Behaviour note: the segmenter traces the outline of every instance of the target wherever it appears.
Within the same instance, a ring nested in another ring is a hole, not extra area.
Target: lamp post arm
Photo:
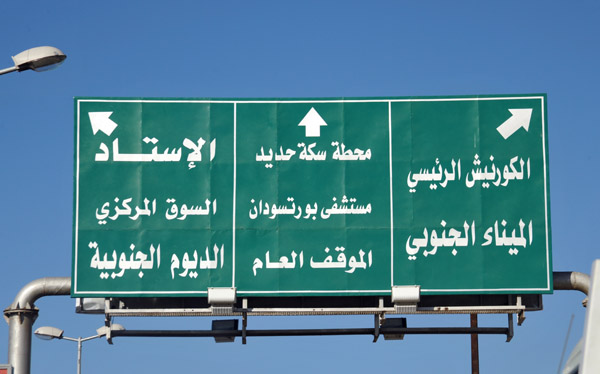
[[[106,334],[99,334],[97,335],[96,335],[84,338],[78,338],[82,341],[80,342],[83,342],[94,339],[99,338],[105,335]]]
[[[18,67],[16,66],[12,66],[14,67],[11,67],[0,70],[0,75],[6,74],[11,72],[18,71]]]
[[[73,338],[65,336],[60,337],[62,338],[58,338],[60,339],[70,341],[77,342],[80,340],[77,338]]]

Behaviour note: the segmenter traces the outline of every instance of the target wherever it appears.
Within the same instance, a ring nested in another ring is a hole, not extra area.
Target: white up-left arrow
[[[512,115],[510,118],[500,125],[497,129],[504,139],[506,139],[516,132],[519,128],[523,127],[527,132],[529,127],[532,113],[532,108],[526,109],[509,109]]]
[[[108,117],[114,112],[88,112],[94,136],[98,131],[103,131],[106,135],[110,136],[114,130],[118,125]]]
[[[311,108],[309,111],[298,125],[299,126],[305,126],[305,137],[320,137],[320,126],[327,126],[327,124],[314,108]]]

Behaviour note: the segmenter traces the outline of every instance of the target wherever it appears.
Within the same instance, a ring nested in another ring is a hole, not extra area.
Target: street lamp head
[[[48,326],[44,326],[39,328],[33,333],[39,338],[45,340],[51,340],[55,338],[58,339],[62,339],[64,331],[60,329],[53,327]]]
[[[37,47],[26,50],[12,57],[13,60],[18,71],[22,71],[30,69],[36,71],[44,71],[49,70],[58,66],[66,59],[66,55],[57,48],[49,46],[40,46],[42,47]]]
[[[66,55],[57,48],[48,46],[43,46],[41,47],[37,47],[26,50],[12,57],[15,65],[11,67],[3,69],[0,69],[0,75],[6,74],[11,72],[28,70],[41,71],[51,70],[61,64],[66,59]]]

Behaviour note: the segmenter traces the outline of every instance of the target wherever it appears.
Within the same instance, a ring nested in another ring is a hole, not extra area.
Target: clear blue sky
[[[590,271],[592,261],[600,255],[597,241],[598,182],[600,129],[595,94],[599,86],[600,5],[593,1],[510,1],[492,2],[470,1],[297,1],[211,2],[185,1],[43,1],[34,0],[26,3],[6,1],[0,14],[0,68],[11,66],[10,56],[33,46],[52,45],[61,48],[69,57],[59,69],[43,73],[13,73],[0,77],[0,190],[2,201],[0,219],[1,280],[0,299],[7,307],[24,284],[44,276],[70,276],[72,236],[74,96],[147,97],[346,97],[548,93],[551,215],[554,271]],[[84,373],[187,372],[210,370],[257,372],[360,372],[377,370],[412,373],[466,372],[470,370],[469,336],[407,336],[404,341],[383,341],[373,344],[368,336],[352,337],[252,338],[245,344],[216,344],[210,339],[117,338],[112,346],[100,339],[84,343],[83,366]],[[501,336],[480,337],[481,370],[485,373],[556,372],[571,315],[575,316],[568,352],[581,336],[585,313],[579,292],[560,291],[544,297],[544,311],[529,314],[510,344]],[[50,325],[63,328],[67,336],[90,336],[103,322],[103,317],[77,315],[70,297],[41,298],[36,326]],[[33,340],[32,372],[75,372],[76,343]],[[372,316],[362,317],[251,318],[249,328],[372,327]],[[117,319],[128,328],[163,328],[209,329],[211,318],[149,319]],[[469,316],[408,316],[409,326],[468,326]],[[0,362],[6,362],[8,326],[0,322]],[[503,326],[506,316],[480,317],[480,325]]]

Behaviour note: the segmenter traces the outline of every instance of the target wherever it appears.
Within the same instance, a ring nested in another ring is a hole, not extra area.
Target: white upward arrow
[[[98,131],[103,131],[106,135],[110,136],[111,134],[118,125],[108,117],[114,112],[88,112],[94,136]]]
[[[310,110],[301,121],[298,126],[305,126],[305,137],[320,137],[320,126],[327,126],[327,124],[314,108],[311,108]]]
[[[509,109],[512,115],[510,118],[500,125],[497,129],[500,134],[506,139],[516,132],[521,127],[528,131],[532,113],[532,109]]]

